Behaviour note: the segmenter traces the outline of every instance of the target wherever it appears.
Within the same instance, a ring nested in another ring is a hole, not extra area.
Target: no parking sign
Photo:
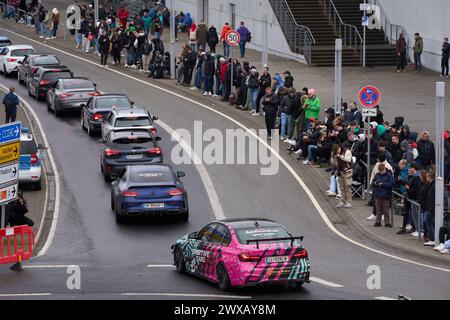
[[[381,95],[380,91],[377,87],[370,85],[363,87],[360,91],[358,95],[358,98],[361,105],[366,108],[373,108],[378,105],[381,100]]]

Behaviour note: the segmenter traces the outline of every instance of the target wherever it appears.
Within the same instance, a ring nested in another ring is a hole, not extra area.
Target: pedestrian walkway
[[[371,68],[349,67],[343,69],[343,100],[350,102],[357,99],[357,94],[362,85],[371,84],[380,88],[382,95],[382,100],[380,104],[385,120],[393,121],[395,116],[403,116],[407,124],[417,132],[435,127],[434,108],[435,82],[441,80],[436,73],[426,70],[420,73],[409,70],[405,73],[396,73],[395,66]],[[305,87],[315,88],[322,102],[322,112],[328,107],[333,105],[334,95],[334,68],[312,68],[295,61],[275,56],[269,55],[269,65],[272,76],[277,72],[281,74],[289,69],[294,79],[294,87],[299,88]],[[396,235],[396,229],[401,226],[401,217],[394,217],[394,229],[382,228],[373,228],[373,221],[367,221],[366,217],[373,211],[371,207],[366,206],[367,200],[354,200],[353,208],[345,211],[364,231],[386,243],[405,250],[450,262],[450,255],[441,255],[429,248],[425,248],[417,239],[409,235]],[[52,45],[69,53],[100,62],[99,56],[92,53],[82,53],[75,49],[75,40],[70,36],[65,40],[61,33],[57,39],[50,40],[47,44]],[[311,186],[315,192],[324,193],[329,180],[329,175],[322,169],[317,169],[306,167],[299,162],[295,169],[300,173],[305,170],[315,170],[320,180],[315,186]],[[32,29],[10,21],[0,21],[0,25],[39,41],[43,42],[34,33]],[[247,50],[247,57],[241,60],[248,61],[260,71],[262,70],[261,53],[253,50]],[[188,88],[178,87],[174,90],[198,96],[199,99],[211,99],[213,105],[230,105],[213,98],[205,98],[201,96],[202,92],[192,92]],[[122,66],[113,66],[109,67],[143,78],[146,76],[136,70],[126,69]],[[179,33],[177,44],[177,54],[179,54],[182,43],[187,42],[187,35]],[[162,37],[167,51],[169,49],[168,30],[164,30]],[[173,80],[149,80],[159,83],[170,83],[172,89]],[[446,113],[446,127],[450,128],[450,113]],[[447,87],[446,105],[450,105],[450,91]],[[264,121],[262,116],[258,121],[258,128],[264,128]],[[222,45],[218,45],[218,53],[223,53]],[[281,155],[288,157],[287,151],[282,150]],[[235,48],[235,56],[239,56],[239,48]]]

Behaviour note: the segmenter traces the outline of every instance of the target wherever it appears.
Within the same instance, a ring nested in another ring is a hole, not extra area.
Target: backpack
[[[142,53],[145,55],[149,55],[153,48],[152,44],[150,43],[144,43],[143,46]]]
[[[251,42],[252,38],[252,36],[251,32],[248,32],[247,38],[247,42]]]

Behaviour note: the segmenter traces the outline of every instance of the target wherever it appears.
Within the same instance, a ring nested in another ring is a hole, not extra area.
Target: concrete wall
[[[414,33],[419,32],[424,40],[424,52],[422,56],[422,62],[424,66],[433,70],[440,71],[441,67],[441,52],[442,40],[445,36],[450,37],[450,20],[448,17],[450,10],[450,0],[394,0],[377,0],[377,4],[381,6],[388,17],[389,21],[394,24],[402,25],[406,30],[410,46],[414,45]],[[410,50],[410,57],[413,57],[411,48]]]
[[[189,12],[197,24],[203,17],[203,11],[206,11],[205,18],[209,25],[213,24],[217,28],[219,33],[225,22],[231,23],[231,8],[230,4],[235,4],[236,19],[236,27],[239,27],[239,22],[244,21],[246,25],[252,33],[252,42],[248,43],[247,47],[255,50],[262,51],[263,43],[263,22],[262,17],[264,12],[268,14],[268,33],[269,43],[268,45],[269,53],[286,58],[291,58],[306,64],[303,55],[292,53],[276,17],[268,0],[174,0],[176,11],[182,10],[184,13]],[[167,5],[170,3],[166,1]]]

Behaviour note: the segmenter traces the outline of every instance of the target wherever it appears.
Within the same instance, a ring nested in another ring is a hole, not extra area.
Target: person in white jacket
[[[338,163],[338,168],[339,184],[341,188],[342,199],[338,199],[338,203],[335,207],[341,208],[343,207],[348,208],[352,208],[352,188],[353,166],[352,152],[348,149],[342,149],[340,146],[337,150],[335,157]]]

